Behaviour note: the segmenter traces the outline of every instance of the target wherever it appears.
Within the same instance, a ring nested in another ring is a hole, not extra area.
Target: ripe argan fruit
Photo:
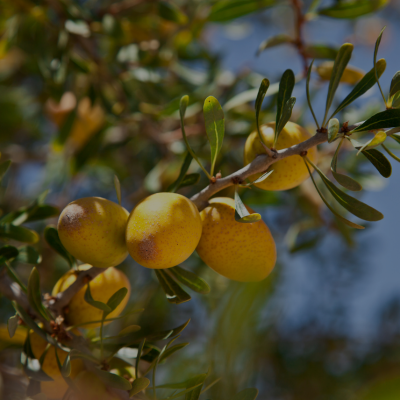
[[[203,225],[203,230],[201,238],[196,250],[201,259],[211,268],[218,273],[232,280],[244,282],[255,282],[260,281],[267,277],[275,266],[276,258],[276,248],[274,240],[267,226],[262,220],[251,223],[240,223],[235,220],[235,201],[230,198],[214,198],[209,201],[210,205],[201,212],[201,217]],[[248,206],[249,212],[253,212]]]
[[[259,183],[255,184],[256,187],[265,190],[278,191],[287,190],[296,187],[309,177],[308,171],[301,156],[294,155],[276,162],[268,168],[274,172],[267,178]],[[296,124],[288,121],[284,128],[279,135],[276,145],[276,150],[284,149],[300,143],[312,137],[307,130]],[[257,155],[265,154],[265,150],[259,139],[258,133],[255,131],[249,135],[245,144],[244,155],[244,164],[246,165],[253,161]],[[275,122],[270,122],[260,127],[260,132],[268,148],[273,146],[275,127]],[[317,151],[315,146],[307,151],[307,157],[314,163],[316,163],[317,157]],[[256,174],[248,178],[253,181],[263,174]]]
[[[115,268],[111,267],[90,281],[90,289],[93,299],[101,302],[106,303],[115,292],[124,287],[128,289],[128,293],[123,300],[114,311],[107,316],[107,318],[117,317],[124,309],[129,299],[131,292],[131,288],[130,283],[126,275],[121,271]],[[95,321],[99,321],[102,319],[103,311],[90,305],[84,298],[87,287],[86,285],[76,293],[68,305],[66,319],[69,325],[79,325],[86,322]],[[70,270],[59,279],[53,289],[52,294],[54,296],[68,288],[76,279],[76,270]],[[86,328],[90,329],[99,327],[102,324],[98,323],[88,324],[82,325],[82,328]],[[88,270],[92,265],[84,264],[79,267],[80,270]],[[104,322],[105,325],[110,322]]]
[[[68,389],[68,385],[65,381],[59,369],[55,353],[56,350],[54,346],[51,346],[45,356],[42,366],[42,370],[54,380],[52,381],[42,381],[40,384],[42,393],[46,395],[49,400],[63,398],[63,397]],[[47,341],[33,331],[31,331],[29,337],[32,351],[36,359],[39,360],[48,345]],[[84,367],[83,363],[80,359],[71,360],[71,373],[70,377],[74,378]],[[68,354],[68,353],[58,348],[57,353],[61,364],[63,364]],[[81,334],[76,330],[73,332],[78,335]]]
[[[126,243],[130,254],[136,262],[145,267],[155,269],[161,269],[173,267],[186,260],[194,251],[200,239],[202,228],[200,215],[196,206],[188,199],[181,195],[173,193],[157,193],[146,198],[135,207],[131,213],[126,227]]]
[[[83,262],[97,267],[104,268],[117,265],[123,262],[128,254],[127,248],[125,242],[125,229],[129,214],[127,210],[114,202],[98,197],[86,197],[74,201],[67,205],[62,212],[59,218],[58,225],[58,232],[60,240],[66,249],[75,257]]]

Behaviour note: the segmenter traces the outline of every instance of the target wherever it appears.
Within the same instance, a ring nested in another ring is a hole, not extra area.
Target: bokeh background
[[[185,153],[177,113],[180,96],[187,94],[191,97],[186,122],[190,143],[203,158],[209,159],[201,106],[208,94],[217,97],[226,112],[226,137],[218,167],[224,176],[242,167],[244,139],[255,128],[254,101],[260,81],[265,77],[276,84],[287,67],[301,75],[305,69],[296,47],[286,44],[256,54],[261,41],[278,34],[294,35],[293,2],[278,1],[276,6],[222,21],[210,20],[210,10],[215,2],[193,0],[173,2],[180,12],[156,1],[56,1],[4,0],[0,4],[0,142],[2,158],[12,160],[12,166],[0,189],[2,211],[7,212],[26,205],[49,188],[48,202],[62,209],[70,200],[87,196],[100,196],[117,201],[112,177],[117,174],[122,184],[122,204],[129,210],[146,195],[165,190],[177,175]],[[310,182],[286,193],[270,193],[252,189],[242,193],[243,200],[259,212],[272,231],[278,247],[278,264],[270,277],[258,284],[235,283],[215,274],[194,254],[183,266],[198,273],[212,286],[210,295],[192,294],[192,301],[179,305],[168,304],[154,274],[128,259],[119,267],[129,276],[133,288],[130,308],[144,307],[146,311],[130,320],[146,330],[172,328],[192,318],[179,340],[191,343],[158,368],[159,380],[183,381],[194,373],[209,371],[213,378],[222,377],[204,398],[225,399],[245,387],[258,387],[260,400],[320,400],[349,399],[392,400],[400,398],[400,279],[398,255],[400,216],[398,208],[400,166],[394,161],[391,179],[382,178],[350,150],[344,154],[339,163],[363,182],[362,200],[383,212],[386,219],[369,225],[363,232],[353,232],[338,224],[326,211]],[[400,1],[392,0],[378,11],[356,19],[336,19],[315,15],[302,26],[305,43],[326,45],[334,49],[347,41],[356,46],[350,64],[367,72],[373,65],[373,50],[378,33],[386,26],[379,53],[389,63],[381,81],[385,93],[400,64],[399,31]],[[39,268],[44,292],[50,292],[56,280],[69,268],[42,240],[37,246],[43,255]],[[340,121],[359,122],[385,107],[376,86],[340,115]],[[293,91],[298,100],[291,118],[315,132],[315,126],[305,102],[305,82],[302,78]],[[314,108],[318,117],[323,115],[327,86],[314,72],[311,87]],[[0,354],[0,370],[5,380],[16,369],[16,349],[3,342]],[[261,118],[265,122],[275,119],[275,95],[266,97]],[[1,297],[0,318],[3,323],[14,313],[8,299]],[[327,171],[334,147],[322,146],[320,164]],[[204,176],[195,186],[179,190],[189,197],[208,184]],[[352,87],[343,83],[335,95],[338,103]],[[41,232],[47,224],[57,223],[57,219],[30,225]],[[15,265],[26,280],[31,266]],[[14,399],[17,394],[8,387],[3,398]],[[336,3],[322,0],[318,8]],[[190,172],[200,172],[193,161]],[[312,2],[303,1],[304,13]],[[233,195],[230,189],[222,194]]]

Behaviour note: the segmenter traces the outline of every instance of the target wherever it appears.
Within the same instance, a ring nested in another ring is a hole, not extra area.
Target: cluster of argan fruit
[[[124,286],[129,290],[124,300],[108,318],[119,315],[127,303],[130,293],[130,283],[124,273],[114,267],[123,262],[129,253],[138,264],[150,269],[164,269],[180,265],[196,250],[203,261],[216,272],[230,279],[245,282],[259,281],[267,277],[274,267],[276,260],[276,249],[274,240],[268,227],[262,220],[244,224],[235,221],[235,201],[230,198],[213,198],[201,213],[189,199],[179,194],[171,193],[156,193],[142,200],[130,213],[118,204],[103,198],[95,197],[82,198],[68,204],[61,213],[58,224],[59,238],[66,249],[75,257],[84,263],[79,269],[88,269],[91,265],[101,268],[106,268],[104,272],[92,280],[90,284],[92,297],[96,300],[107,302],[111,295]],[[265,180],[255,185],[264,190],[285,190],[295,187],[307,178],[308,172],[300,156],[292,156],[277,162],[273,165],[274,172]],[[85,287],[72,298],[65,319],[70,327],[92,321],[97,321],[83,327],[96,329],[100,324],[103,312],[84,301]],[[81,360],[73,360],[71,377],[78,389],[85,394],[85,400],[108,398],[104,384],[95,374],[84,370]],[[51,399],[62,397],[68,388],[58,369],[54,349],[50,349],[41,367],[54,381],[41,383],[41,390]],[[279,137],[276,145],[277,149],[287,148],[308,139],[310,135],[307,131],[294,123],[288,122]],[[265,152],[256,131],[249,135],[245,145],[244,160],[247,165],[258,155]],[[76,271],[69,271],[54,285],[53,296],[62,292],[76,280]],[[47,342],[33,332],[30,337],[33,353],[39,359],[47,347]],[[266,144],[272,147],[275,122],[261,126],[261,133]],[[307,155],[315,162],[316,149],[311,149]],[[65,359],[66,353],[59,349],[58,354],[62,363]]]

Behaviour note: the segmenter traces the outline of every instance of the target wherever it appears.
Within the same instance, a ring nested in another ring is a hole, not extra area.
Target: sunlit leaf
[[[225,125],[224,118],[224,114],[221,106],[216,98],[212,96],[208,96],[204,102],[203,111],[207,136],[210,144],[211,150],[211,176],[213,176],[216,162],[219,153],[222,147],[224,136]]]
[[[335,118],[331,118],[329,121],[328,126],[328,142],[330,143],[334,141],[339,131],[340,126],[339,121],[339,120]]]
[[[367,73],[366,73],[359,83],[355,86],[348,96],[343,100],[333,113],[332,116],[336,115],[336,114],[342,110],[373,87],[376,82],[375,72],[375,68],[373,68]],[[379,78],[383,74],[386,68],[386,61],[383,59],[379,59],[376,64],[376,69]]]
[[[185,285],[191,289],[199,293],[203,294],[207,294],[210,292],[210,288],[206,281],[201,278],[192,272],[186,270],[178,266],[164,270],[168,273],[172,274],[173,277],[181,283]]]
[[[354,46],[350,43],[346,43],[341,46],[338,52],[337,56],[334,63],[329,85],[324,119],[324,125],[335,94],[340,81],[344,71],[351,57]]]
[[[166,272],[161,269],[159,270],[155,270],[156,275],[160,283],[162,288],[166,295],[167,300],[171,303],[176,304],[180,304],[187,301],[191,300],[191,296],[184,291]]]
[[[237,188],[236,187],[235,194],[235,219],[237,222],[246,223],[252,223],[261,220],[261,215],[257,213],[254,213],[250,214],[246,207],[243,203],[239,196]]]
[[[368,150],[376,147],[382,144],[386,140],[387,136],[385,132],[386,131],[378,131],[374,136],[374,137],[364,144],[359,150],[357,154],[357,155],[361,152],[365,150]]]
[[[353,19],[373,12],[386,5],[389,0],[352,0],[354,1],[338,2],[332,6],[320,10],[318,14],[333,18],[346,19]]]

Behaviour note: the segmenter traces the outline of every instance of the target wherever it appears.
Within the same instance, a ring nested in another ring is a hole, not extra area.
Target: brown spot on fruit
[[[149,235],[149,236],[145,238],[139,243],[138,252],[139,255],[143,260],[148,261],[154,260],[157,258],[158,252],[154,237],[153,235]]]

